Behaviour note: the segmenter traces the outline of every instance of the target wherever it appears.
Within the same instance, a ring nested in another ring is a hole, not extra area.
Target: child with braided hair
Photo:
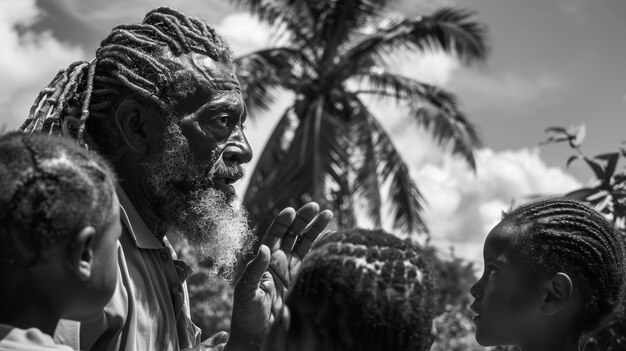
[[[584,203],[572,200],[558,199],[548,199],[523,205],[504,215],[502,221],[489,233],[484,246],[484,274],[471,288],[470,292],[476,299],[471,308],[477,314],[473,319],[476,326],[476,339],[483,346],[506,345],[517,345],[524,351],[548,351],[579,350],[583,335],[597,327],[621,308],[624,292],[624,254],[621,240],[613,225],[600,214]]]
[[[115,192],[115,177],[106,162],[70,139],[39,134],[27,134],[16,132],[0,137],[0,228],[0,280],[2,284],[0,291],[0,350],[71,350],[68,346],[55,345],[51,337],[60,318],[83,320],[92,319],[100,313],[113,294],[118,278],[117,260],[118,240],[121,233],[119,205]]]
[[[331,233],[322,238],[302,263],[301,270],[280,317],[273,326],[264,345],[264,350],[289,351],[301,350],[350,351],[386,350],[391,351],[409,350],[418,351],[429,350],[433,340],[432,328],[434,297],[431,272],[420,248],[406,240],[402,240],[381,230],[354,229],[350,231]]]

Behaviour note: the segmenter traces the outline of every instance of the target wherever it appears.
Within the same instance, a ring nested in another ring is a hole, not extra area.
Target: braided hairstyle
[[[232,53],[226,41],[204,22],[168,8],[162,7],[149,12],[141,24],[125,24],[116,26],[97,50],[95,59],[89,62],[81,61],[72,63],[68,68],[59,72],[49,85],[40,92],[31,109],[28,117],[21,127],[23,131],[68,135],[78,140],[81,145],[87,145],[96,149],[113,162],[122,156],[122,140],[113,116],[116,108],[125,97],[132,97],[148,104],[163,115],[168,117],[175,100],[174,95],[189,93],[190,86],[176,86],[173,81],[171,60],[184,54],[199,53],[233,68]]]
[[[585,304],[574,332],[581,333],[594,329],[602,319],[615,313],[621,307],[624,294],[624,251],[621,238],[611,223],[591,207],[579,201],[562,199],[548,199],[523,205],[504,215],[503,219],[522,228],[525,234],[518,239],[518,245],[532,270],[542,276],[550,277],[559,271],[569,275],[575,286],[582,294]]]
[[[71,139],[44,135],[15,132],[0,137],[0,219],[0,273],[12,271],[16,268],[27,268],[37,263],[42,250],[68,241],[86,226],[92,226],[97,230],[111,221],[114,215],[115,183],[114,174],[103,159],[81,147]],[[35,257],[22,257],[23,247]]]
[[[309,310],[301,317],[313,321],[319,350],[412,350],[419,351],[429,349],[433,341],[432,328],[434,297],[432,276],[421,249],[408,241],[404,241],[381,230],[355,230],[329,234],[307,255],[287,303],[291,311]],[[300,306],[314,306],[307,309]]]

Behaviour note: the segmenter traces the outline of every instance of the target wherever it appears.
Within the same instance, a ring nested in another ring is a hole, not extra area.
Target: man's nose
[[[237,127],[231,136],[228,145],[225,149],[223,153],[223,157],[224,161],[237,162],[235,163],[242,164],[247,163],[251,161],[253,154],[252,150],[244,133],[241,127]]]

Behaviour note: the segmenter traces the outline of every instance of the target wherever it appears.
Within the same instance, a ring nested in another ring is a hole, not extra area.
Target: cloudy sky
[[[566,170],[562,167],[570,152],[563,144],[538,148],[545,127],[587,124],[586,152],[592,154],[613,150],[626,138],[626,40],[626,0],[398,0],[389,16],[426,14],[441,6],[458,6],[476,11],[476,19],[488,25],[493,49],[487,64],[477,67],[461,67],[455,60],[437,53],[403,57],[393,61],[390,69],[430,83],[438,84],[456,93],[461,99],[463,108],[480,129],[487,148],[478,152],[478,172],[473,174],[459,161],[446,156],[425,134],[408,122],[403,108],[391,105],[371,104],[371,108],[380,116],[411,169],[412,174],[429,202],[426,214],[431,229],[433,243],[445,249],[452,245],[458,255],[475,260],[480,258],[482,241],[489,230],[498,220],[501,212],[520,199],[539,193],[562,193],[586,183],[591,174],[580,164]],[[73,61],[92,58],[98,44],[116,23],[140,21],[144,14],[153,7],[167,5],[204,19],[215,26],[230,42],[237,55],[263,48],[268,42],[269,29],[225,0],[133,0],[0,0],[0,124],[12,129],[20,125],[38,91],[50,81],[58,69],[63,68]],[[279,98],[272,111],[256,115],[248,128],[250,142],[258,154],[280,111],[288,105],[290,96],[286,95]]]

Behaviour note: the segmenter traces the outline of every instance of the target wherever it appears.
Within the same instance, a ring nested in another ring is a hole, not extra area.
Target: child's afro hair
[[[429,349],[433,341],[432,328],[434,297],[432,275],[421,248],[407,240],[402,240],[382,230],[371,230],[356,229],[349,231],[329,234],[319,241],[303,262],[301,270],[287,303],[291,311],[310,311],[302,318],[311,318],[321,350],[411,350],[420,351]],[[307,309],[301,306],[314,306]]]
[[[30,134],[19,132],[13,132],[0,137],[0,219],[0,271],[12,270],[17,267],[28,267],[37,263],[43,250],[51,246],[66,242],[75,236],[84,226],[92,226],[98,230],[112,219],[115,207],[115,176],[106,162],[100,157],[77,144],[73,139],[39,134]],[[24,251],[29,253],[25,258]]]

